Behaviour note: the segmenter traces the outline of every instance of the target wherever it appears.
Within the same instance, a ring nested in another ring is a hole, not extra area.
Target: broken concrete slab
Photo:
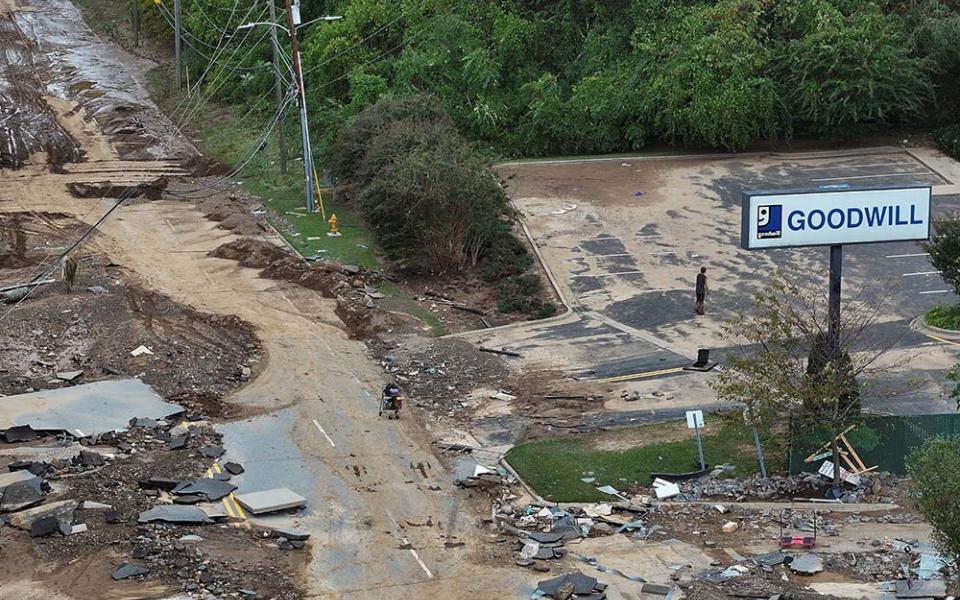
[[[75,535],[81,533],[85,532],[89,529],[86,524],[76,524],[60,523],[60,531],[62,535],[67,536]]]
[[[202,510],[194,506],[176,505],[159,505],[147,511],[140,513],[138,520],[139,523],[147,523],[157,521],[161,521],[171,523],[205,523],[209,521],[207,514]]]
[[[112,508],[112,506],[107,504],[97,502],[88,500],[84,500],[81,505],[82,510],[108,510]]]
[[[117,581],[123,580],[132,577],[140,576],[149,574],[149,570],[143,567],[134,564],[126,563],[122,563],[112,574],[112,578]]]
[[[39,537],[44,537],[52,534],[60,529],[60,522],[55,515],[43,516],[32,521],[30,525],[30,535],[32,538]]]
[[[151,428],[149,429],[155,428],[158,424],[158,420],[150,418],[136,417],[129,420],[130,427]]]
[[[56,377],[61,380],[69,382],[72,382],[78,378],[83,374],[83,370],[74,370],[76,371],[57,372]]]
[[[228,482],[210,478],[204,478],[198,480],[192,481],[183,486],[179,486],[173,490],[172,494],[181,495],[200,495],[204,496],[210,501],[215,501],[225,497],[238,488]]]
[[[153,351],[144,345],[141,345],[136,348],[130,352],[130,356],[136,357],[144,355],[154,355]]]
[[[63,500],[35,507],[12,514],[8,518],[10,525],[19,529],[29,530],[32,524],[35,520],[49,516],[56,517],[58,521],[67,522],[72,522],[73,517],[73,513],[77,508],[79,504],[76,500]]]
[[[196,535],[186,535],[179,538],[178,541],[185,544],[195,544],[199,543],[203,541],[203,537]]]
[[[16,426],[8,427],[4,433],[4,438],[6,442],[11,443],[30,441],[37,439],[38,435],[29,425],[22,425],[20,426]]]
[[[806,575],[812,575],[820,572],[824,570],[824,563],[821,557],[812,553],[806,553],[795,557],[788,567],[795,573]]]
[[[168,450],[180,450],[185,448],[188,437],[188,434],[182,434],[180,435],[175,435],[170,438],[168,445]]]
[[[35,478],[35,475],[26,470],[18,470],[5,473],[0,473],[0,492],[2,492],[9,486]]]
[[[277,488],[273,489],[244,494],[236,494],[235,499],[245,509],[254,514],[261,514],[302,507],[306,505],[306,499],[287,488]]]
[[[184,412],[181,406],[163,401],[150,387],[135,378],[104,381],[5,397],[3,401],[4,410],[0,414],[0,430],[8,431],[14,427],[28,425],[37,431],[68,431],[75,435],[87,436],[98,433],[126,428],[132,415],[143,415],[161,417]]]
[[[0,513],[19,511],[38,504],[43,501],[44,496],[43,491],[43,480],[38,477],[30,477],[32,478],[10,485],[4,490],[0,499]]]
[[[946,595],[946,585],[943,579],[929,579],[931,580],[896,581],[896,598],[910,599],[931,598],[944,598]]]

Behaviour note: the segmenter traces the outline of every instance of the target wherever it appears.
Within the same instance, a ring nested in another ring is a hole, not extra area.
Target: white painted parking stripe
[[[642,274],[643,271],[638,270],[636,271],[630,271],[610,273],[586,274],[572,276],[575,278],[592,277],[601,277],[614,276],[636,274]]]
[[[918,175],[922,174],[927,175],[932,175],[931,171],[917,171],[915,172],[910,172],[888,173],[877,174],[857,176],[836,177],[811,179],[812,182],[837,181],[882,177],[886,177],[910,175]]]
[[[845,165],[836,165],[820,167],[806,167],[801,170],[803,171],[828,170],[835,169],[852,169],[874,167],[884,167],[908,165],[917,166],[917,163],[913,161],[903,161],[899,162],[891,162],[871,164],[861,165],[857,164]]]
[[[323,435],[332,447],[336,447],[334,442],[323,428],[317,421],[316,419],[313,419],[312,422]]]
[[[884,258],[888,259],[901,258],[916,257],[929,256],[929,253],[912,253],[914,254],[909,254],[889,255]]]
[[[929,291],[922,291],[918,293],[922,295],[931,294],[935,294],[950,293],[950,290],[931,290]]]
[[[904,277],[913,276],[922,276],[935,274],[939,274],[941,272],[939,271],[929,271],[927,272],[921,272],[907,273],[903,274]]]
[[[632,255],[628,253],[620,253],[618,254],[592,255],[574,256],[567,260],[588,259],[599,258],[622,257],[628,257]]]

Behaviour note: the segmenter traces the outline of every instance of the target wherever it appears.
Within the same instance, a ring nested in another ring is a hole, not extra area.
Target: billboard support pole
[[[840,352],[840,325],[841,303],[841,282],[843,245],[831,245],[830,250],[829,300],[829,312],[828,347],[831,360],[838,360]]]

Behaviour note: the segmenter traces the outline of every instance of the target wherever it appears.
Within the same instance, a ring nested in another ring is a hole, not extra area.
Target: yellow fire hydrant
[[[335,212],[328,221],[330,226],[330,230],[328,231],[327,235],[332,237],[341,236],[341,234],[337,228],[337,217]]]

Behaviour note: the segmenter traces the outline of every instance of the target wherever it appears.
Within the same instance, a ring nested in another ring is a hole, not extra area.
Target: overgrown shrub
[[[960,124],[949,126],[936,130],[933,134],[933,138],[938,147],[945,153],[960,161]]]
[[[960,438],[955,437],[930,439],[921,447],[913,451],[908,457],[907,466],[912,479],[911,484],[916,495],[916,507],[933,528],[933,538],[940,551],[952,561],[960,560]]]
[[[960,294],[960,216],[953,214],[935,219],[933,225],[933,232],[929,241],[923,244],[924,249],[930,254],[931,265],[940,272],[942,278],[953,288],[954,292]]]

